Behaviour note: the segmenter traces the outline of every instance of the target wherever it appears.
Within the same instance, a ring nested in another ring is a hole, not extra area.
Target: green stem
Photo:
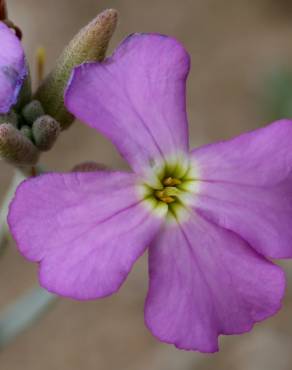
[[[42,317],[56,300],[56,296],[47,292],[39,287],[37,287],[26,293],[16,301],[8,306],[0,315],[0,348],[2,348],[11,342],[12,340]]]
[[[30,326],[44,314],[50,307],[52,303],[56,300],[56,296],[46,291],[39,287],[37,287],[26,293],[15,302],[9,305],[0,315],[0,349],[9,343],[24,330]],[[31,175],[28,171],[20,170],[16,170],[15,174],[4,200],[0,212],[0,254],[3,250],[7,243],[9,232],[7,222],[7,215],[10,202],[14,195],[16,189],[20,182]],[[36,174],[42,172],[39,167],[34,169]]]

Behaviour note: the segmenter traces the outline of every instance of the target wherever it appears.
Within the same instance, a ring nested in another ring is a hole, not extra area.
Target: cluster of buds
[[[53,117],[46,115],[39,101],[35,100],[31,100],[19,113],[12,110],[8,114],[0,116],[0,149],[1,157],[18,166],[32,166],[37,163],[41,151],[47,151],[51,149],[55,142],[61,130],[60,124]]]
[[[0,103],[0,157],[17,167],[23,167],[36,165],[42,152],[50,150],[56,141],[61,131],[68,128],[75,118],[66,110],[64,103],[64,93],[73,68],[85,62],[103,60],[110,40],[115,29],[117,21],[117,12],[109,8],[100,14],[76,35],[64,50],[50,74],[40,83],[35,94],[31,90],[31,81],[27,65],[25,65],[26,73],[22,75],[21,88],[19,88],[19,80],[11,94],[17,95],[16,99],[9,105],[8,109],[1,110],[1,100]],[[8,19],[5,1],[0,0],[0,27],[2,23],[10,29],[19,43],[22,36],[20,29]],[[0,79],[8,80],[9,84],[16,79],[15,74],[19,72],[15,66],[15,61],[8,66],[2,62],[0,52]],[[4,47],[10,43],[4,41]],[[40,65],[44,58],[40,57]],[[0,84],[0,93],[2,88]]]

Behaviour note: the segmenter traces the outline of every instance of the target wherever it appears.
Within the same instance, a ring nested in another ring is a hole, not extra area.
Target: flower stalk
[[[47,292],[39,287],[35,287],[23,295],[17,300],[6,308],[0,315],[0,349],[7,345],[16,337],[37,320],[41,318],[56,300],[56,296]]]

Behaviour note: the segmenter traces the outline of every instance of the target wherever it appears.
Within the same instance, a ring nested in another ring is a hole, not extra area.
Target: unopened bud
[[[9,122],[10,123],[16,128],[18,127],[18,116],[15,111],[11,110],[10,112],[4,115],[0,115],[0,124]]]
[[[88,61],[100,61],[104,59],[107,48],[112,35],[115,29],[117,21],[117,11],[113,9],[108,9],[100,14],[77,34],[65,49],[58,61],[54,69],[40,86],[36,94],[36,99],[40,101],[46,113],[55,118],[61,125],[62,129],[66,128],[73,122],[74,118],[72,114],[67,111],[64,105],[64,92],[69,78],[74,67]]]
[[[89,172],[102,171],[106,171],[110,169],[106,166],[106,165],[91,161],[87,161],[76,165],[72,168],[72,172]]]
[[[39,152],[30,140],[26,137],[10,123],[5,123],[0,125],[0,157],[16,165],[21,166],[25,166],[34,165],[37,163],[39,156]]]
[[[45,115],[44,110],[41,104],[38,100],[33,100],[23,108],[22,113],[22,114],[25,119],[27,123],[32,124],[36,121],[39,117]]]
[[[40,117],[33,123],[32,130],[34,141],[37,148],[42,151],[47,151],[51,149],[60,133],[61,129],[60,124],[53,118],[47,115],[45,115]]]
[[[30,140],[32,141],[33,138],[32,131],[31,127],[30,127],[26,125],[25,125],[23,126],[22,126],[20,130],[22,134]]]

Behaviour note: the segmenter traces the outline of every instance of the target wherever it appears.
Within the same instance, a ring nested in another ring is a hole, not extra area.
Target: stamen
[[[44,77],[45,62],[46,58],[46,53],[44,48],[43,47],[39,47],[36,52],[36,56],[37,72],[37,80],[38,86],[40,85]]]
[[[156,191],[155,192],[155,196],[160,199],[164,197],[165,195],[163,190],[158,190]]]
[[[166,203],[171,203],[175,201],[175,198],[172,198],[179,195],[180,191],[180,190],[174,187],[166,187],[165,189],[161,190],[156,190],[154,194],[155,194],[156,198]]]
[[[163,180],[163,185],[168,186],[173,186],[180,185],[182,183],[181,180],[177,179],[178,178],[169,177]]]
[[[174,198],[169,196],[170,197],[162,197],[161,200],[162,201],[165,203],[167,203],[167,204],[175,202],[175,199]]]
[[[181,192],[178,188],[174,187],[166,187],[165,189],[164,187],[163,193],[164,191],[164,195],[169,196],[178,196]]]
[[[142,196],[143,200],[148,205],[155,211],[156,207],[162,207],[169,214],[180,213],[179,217],[184,217],[186,205],[194,201],[193,193],[197,193],[199,184],[197,180],[198,176],[195,170],[189,162],[189,160],[181,159],[183,160],[177,159],[177,162],[172,161],[164,163],[161,167],[157,166],[153,170],[152,176],[149,176],[149,180],[143,184],[139,184],[139,195]],[[175,214],[175,220],[177,220],[177,215]]]

